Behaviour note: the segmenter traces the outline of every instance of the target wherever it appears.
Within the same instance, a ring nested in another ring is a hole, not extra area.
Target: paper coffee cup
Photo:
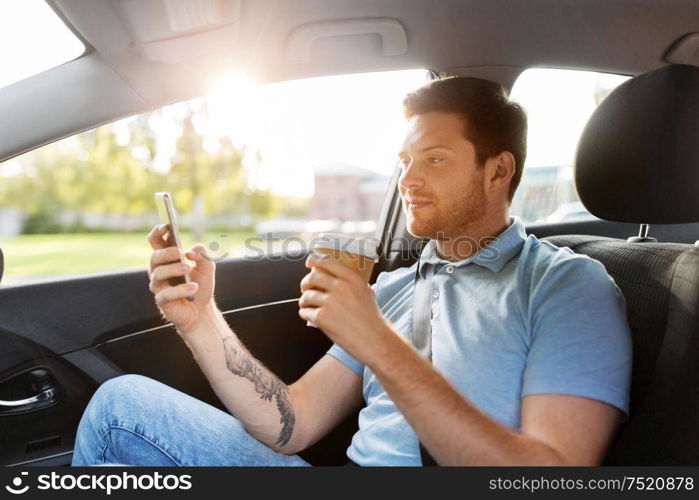
[[[327,255],[343,264],[359,274],[365,282],[369,281],[374,265],[378,258],[377,249],[378,245],[376,240],[368,238],[358,238],[342,234],[328,233],[321,233],[317,239],[313,241],[312,252]],[[316,327],[313,323],[309,321],[306,325]]]

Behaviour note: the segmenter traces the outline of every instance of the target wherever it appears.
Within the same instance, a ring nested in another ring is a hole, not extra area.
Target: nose
[[[423,174],[418,167],[417,163],[412,160],[408,163],[403,163],[402,171],[399,177],[398,183],[400,189],[409,191],[421,188],[424,184]]]

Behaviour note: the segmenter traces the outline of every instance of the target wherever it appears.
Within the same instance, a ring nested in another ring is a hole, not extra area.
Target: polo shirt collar
[[[449,264],[458,268],[473,263],[489,269],[493,272],[497,273],[514,257],[519,254],[527,237],[524,225],[518,217],[510,217],[510,225],[500,235],[490,242],[474,255],[464,260],[453,263],[438,257],[436,250],[436,242],[430,239],[420,255],[419,269],[420,275],[425,278],[425,265],[442,265]]]

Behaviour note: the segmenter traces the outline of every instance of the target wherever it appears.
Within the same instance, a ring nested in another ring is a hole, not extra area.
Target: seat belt
[[[432,304],[430,297],[432,278],[434,271],[434,266],[428,266],[426,269],[426,277],[422,279],[419,272],[420,268],[420,258],[418,257],[417,266],[414,279],[412,325],[412,342],[417,351],[431,361],[432,348],[431,350],[432,331],[431,326],[432,312],[431,308]],[[421,458],[423,466],[436,466],[438,465],[420,441],[419,445]]]

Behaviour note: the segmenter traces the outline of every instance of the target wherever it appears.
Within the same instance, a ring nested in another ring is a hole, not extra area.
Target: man
[[[416,265],[380,275],[372,290],[354,273],[334,260],[311,255],[306,264],[311,270],[301,283],[300,317],[314,323],[336,343],[300,380],[288,386],[253,358],[230,329],[212,299],[215,267],[200,244],[185,254],[195,265],[167,264],[177,258],[179,250],[163,246],[164,226],[155,227],[148,237],[153,249],[149,285],[163,314],[176,327],[231,416],[148,378],[128,374],[106,382],[96,393],[80,423],[73,464],[113,462],[148,465],[308,465],[298,455],[362,405],[358,430],[347,453],[352,462],[361,465],[421,465],[419,441],[440,465],[599,465],[619,424],[628,412],[631,348],[623,297],[600,263],[526,235],[520,219],[508,217],[509,206],[521,176],[525,156],[526,116],[518,104],[509,102],[501,86],[481,79],[451,78],[433,82],[407,96],[404,103],[409,128],[399,155],[402,167],[399,188],[410,234],[430,239]],[[431,333],[431,359],[411,347],[415,283],[425,288]],[[167,279],[189,273],[192,285],[169,286]]]

